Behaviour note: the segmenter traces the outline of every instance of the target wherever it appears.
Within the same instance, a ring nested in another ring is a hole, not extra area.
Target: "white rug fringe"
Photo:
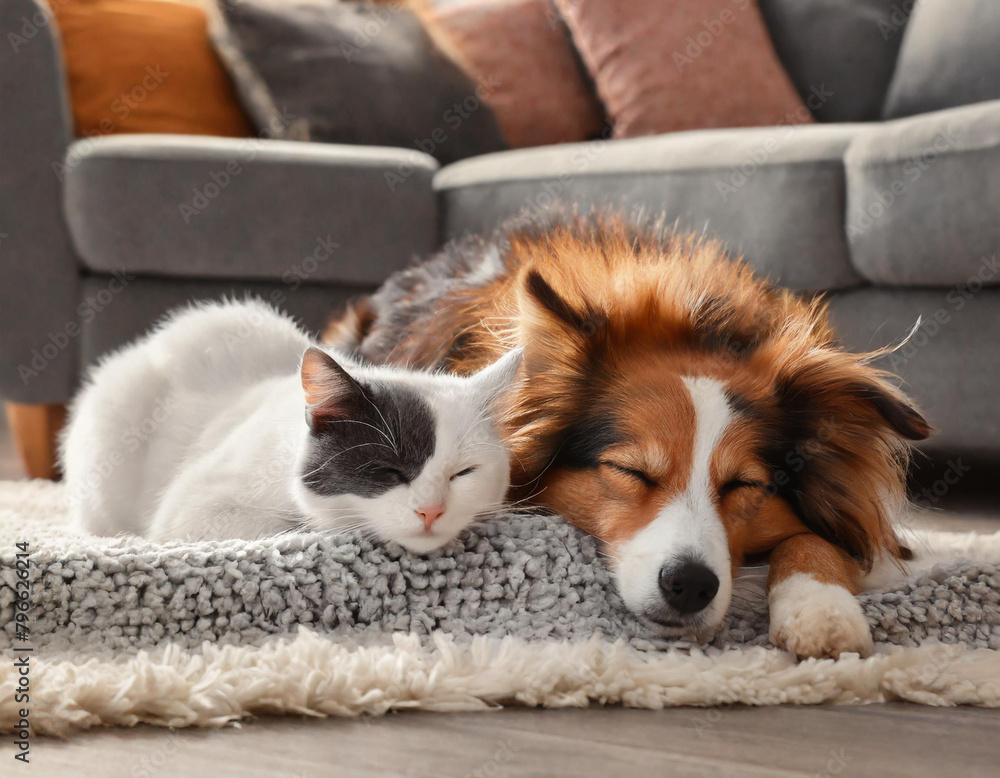
[[[585,643],[542,643],[480,637],[462,645],[441,634],[427,647],[413,636],[396,635],[391,646],[351,648],[303,629],[297,635],[257,647],[207,646],[197,653],[173,647],[124,658],[50,661],[33,659],[30,724],[36,734],[61,734],[102,725],[133,726],[140,723],[174,727],[218,727],[251,715],[296,714],[311,716],[379,715],[391,710],[478,711],[504,704],[551,707],[583,707],[595,703],[654,709],[676,706],[873,703],[900,700],[936,706],[968,705],[1000,707],[1000,653],[938,644],[912,648],[891,648],[865,660],[855,656],[795,663],[786,652],[758,647],[742,650],[645,654],[622,644],[611,644],[597,637]],[[6,662],[0,671],[0,730],[11,731],[20,718],[13,694],[18,675]]]

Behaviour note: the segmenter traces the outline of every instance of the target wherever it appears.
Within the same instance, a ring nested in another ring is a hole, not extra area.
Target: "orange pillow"
[[[77,137],[120,133],[163,133],[245,137],[254,132],[240,105],[233,86],[210,43],[205,12],[190,5],[162,0],[49,0],[60,34]]]
[[[576,46],[588,68],[615,128],[614,137],[625,138],[696,129],[807,123],[813,121],[777,57],[756,0],[555,0],[571,31]]]
[[[605,119],[602,107],[587,84],[565,28],[554,15],[549,0],[481,0],[443,8],[434,19],[456,61],[471,78],[490,86],[483,99],[495,116],[508,145],[515,148],[589,140],[603,132]]]

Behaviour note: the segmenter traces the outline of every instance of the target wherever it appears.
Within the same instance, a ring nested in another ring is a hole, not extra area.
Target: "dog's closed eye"
[[[756,489],[764,486],[763,482],[752,479],[738,477],[730,480],[723,484],[719,489],[719,496],[722,498],[735,491],[742,489]]]
[[[658,486],[658,482],[643,471],[610,461],[602,460],[599,464],[616,472],[630,477],[650,487]]]

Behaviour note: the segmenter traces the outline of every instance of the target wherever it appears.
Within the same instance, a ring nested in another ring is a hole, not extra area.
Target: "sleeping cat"
[[[514,351],[470,378],[361,365],[316,346],[292,321],[260,302],[239,303],[204,303],[178,312],[145,337],[102,362],[75,403],[62,445],[62,460],[76,522],[81,529],[106,536],[131,531],[155,540],[256,538],[298,528],[325,531],[363,530],[422,554],[448,542],[480,514],[499,507],[508,488],[509,458],[495,428],[496,400],[514,380],[521,354]]]

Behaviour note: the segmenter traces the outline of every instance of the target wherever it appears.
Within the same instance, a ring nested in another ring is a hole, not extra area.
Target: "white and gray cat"
[[[497,399],[515,379],[521,353],[513,352],[469,378],[361,365],[315,345],[294,323],[262,302],[202,303],[172,315],[152,333],[101,362],[74,405],[62,446],[62,462],[76,521],[80,529],[103,535],[133,532],[155,540],[257,538],[299,528],[326,531],[363,530],[422,554],[447,543],[481,514],[498,508],[509,484],[509,456],[499,438],[495,422]]]

